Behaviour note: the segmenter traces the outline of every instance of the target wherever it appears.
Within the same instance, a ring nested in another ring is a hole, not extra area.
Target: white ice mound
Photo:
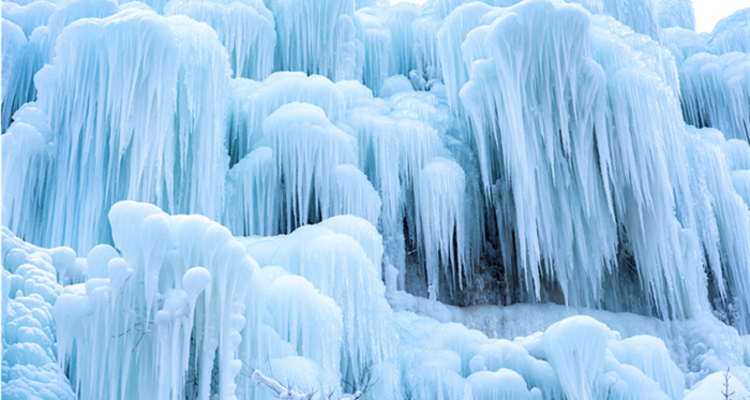
[[[4,227],[2,233],[2,336],[3,350],[2,381],[2,396],[7,399],[50,398],[69,400],[76,399],[73,390],[57,363],[58,326],[53,314],[53,308],[63,290],[57,277],[64,278],[66,269],[71,273],[76,264],[75,254],[69,249],[62,248],[47,250],[28,244],[17,238]]]
[[[454,323],[443,323],[408,312],[401,311],[393,314],[401,340],[399,347],[399,362],[405,373],[405,391],[417,399],[464,398],[469,391],[475,399],[600,399],[610,397],[628,399],[682,399],[684,387],[684,375],[672,360],[663,342],[653,336],[637,336],[622,340],[619,333],[590,317],[584,316],[569,317],[550,326],[547,330],[513,340],[491,339],[479,332]]]

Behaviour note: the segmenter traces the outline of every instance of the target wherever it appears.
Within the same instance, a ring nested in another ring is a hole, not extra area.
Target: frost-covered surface
[[[3,227],[2,236],[2,372],[2,397],[10,399],[43,398],[48,399],[75,399],[74,392],[58,364],[57,342],[58,334],[57,324],[53,314],[53,307],[64,289],[57,281],[70,281],[70,277],[81,279],[76,273],[81,262],[75,258],[75,253],[68,248],[42,249],[24,242]]]
[[[750,385],[750,52],[748,8],[722,20],[711,33],[697,34],[690,0],[429,0],[422,6],[378,0],[158,0],[115,3],[111,0],[4,0],[2,6],[2,153],[3,233],[2,396],[13,399],[269,399],[281,396],[344,399],[702,399],[719,398],[726,369],[731,370],[730,387],[740,399]]]

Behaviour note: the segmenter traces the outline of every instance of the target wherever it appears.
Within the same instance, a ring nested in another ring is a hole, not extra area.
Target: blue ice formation
[[[373,0],[151,0],[147,2],[102,0],[3,0],[2,7],[2,396],[9,399],[438,399],[654,399],[703,399],[722,391],[723,371],[731,367],[731,390],[742,397],[750,381],[750,8],[720,20],[711,33],[697,34],[690,0],[430,0],[421,5]]]

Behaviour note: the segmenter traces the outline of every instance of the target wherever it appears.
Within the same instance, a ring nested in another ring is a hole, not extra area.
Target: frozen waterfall
[[[726,380],[736,400],[750,392],[750,7],[721,20],[711,33],[697,33],[691,0],[428,0],[422,5],[372,0],[2,0],[2,396],[7,399],[312,400],[491,400],[719,399]]]

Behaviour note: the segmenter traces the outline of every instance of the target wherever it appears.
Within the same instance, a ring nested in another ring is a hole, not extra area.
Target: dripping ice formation
[[[430,0],[421,6],[377,0],[156,0],[143,2],[103,0],[3,0],[2,7],[2,397],[10,399],[273,399],[277,396],[253,377],[266,376],[297,397],[352,399],[364,390],[364,399],[547,399],[720,399],[727,368],[733,399],[747,397],[750,381],[750,7],[725,18],[709,33],[696,34],[691,0]]]

